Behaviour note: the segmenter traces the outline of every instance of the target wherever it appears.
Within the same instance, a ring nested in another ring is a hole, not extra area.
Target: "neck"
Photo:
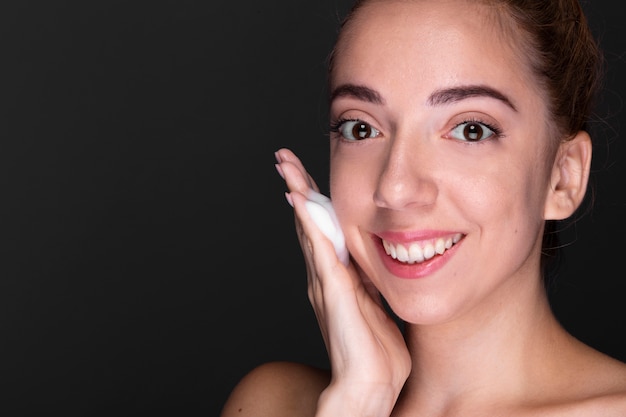
[[[405,325],[405,337],[412,356],[413,364],[412,372],[405,386],[405,397],[423,401],[424,406],[431,409],[447,407],[458,401],[506,401],[521,395],[533,395],[539,388],[537,382],[546,380],[555,362],[559,362],[559,348],[568,335],[561,327],[552,313],[541,281],[537,280],[536,284],[517,293],[515,297],[497,300],[498,308],[494,309],[494,305],[479,307],[452,321],[441,324],[424,326],[409,324]]]

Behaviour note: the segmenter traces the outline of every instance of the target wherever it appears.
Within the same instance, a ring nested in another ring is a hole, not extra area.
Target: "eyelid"
[[[480,143],[497,139],[501,136],[498,131],[483,123],[475,121],[468,121],[459,124],[451,130],[445,136],[446,138],[462,142],[473,143]],[[473,130],[467,131],[466,129],[471,126],[478,126]]]
[[[343,138],[348,141],[357,141],[367,139],[372,139],[378,137],[382,134],[381,130],[372,123],[360,117],[340,117],[336,119],[331,121],[330,126],[330,132],[335,133]],[[342,131],[346,124],[352,122],[359,123],[367,125],[373,132],[373,136],[362,137],[360,138],[352,137],[354,138],[347,137]]]
[[[331,106],[330,117],[330,127],[336,127],[342,123],[349,121],[359,121],[366,123],[380,131],[379,125],[376,118],[371,113],[371,109],[366,106],[360,105],[356,106],[352,102],[350,105],[334,106],[336,105]]]
[[[459,127],[464,124],[472,123],[479,124],[491,130],[493,133],[490,137],[480,140],[468,142],[475,143],[482,142],[488,139],[496,139],[501,138],[504,136],[502,127],[494,118],[481,112],[465,112],[452,118],[449,127],[443,137],[458,140],[463,140],[452,136],[452,132]]]

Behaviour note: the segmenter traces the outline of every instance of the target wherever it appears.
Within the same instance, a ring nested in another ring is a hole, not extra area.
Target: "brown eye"
[[[364,123],[355,123],[352,129],[352,135],[357,138],[365,138],[369,137],[372,131],[371,127],[368,125]]]
[[[484,123],[476,121],[466,121],[455,126],[450,132],[448,136],[451,138],[461,141],[470,142],[479,142],[494,137],[496,138],[500,136],[500,131],[487,125]]]
[[[359,120],[350,120],[342,123],[338,130],[345,139],[352,140],[359,140],[377,137],[380,133],[377,129],[373,128],[370,124]]]
[[[480,140],[483,134],[483,130],[481,126],[479,124],[475,123],[469,123],[464,127],[463,131],[464,137],[468,139],[466,140],[472,141]]]

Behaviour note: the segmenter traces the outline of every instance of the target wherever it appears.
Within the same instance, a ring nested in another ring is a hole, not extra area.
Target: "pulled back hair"
[[[592,117],[598,93],[601,86],[604,66],[603,57],[598,44],[592,33],[579,0],[477,0],[492,10],[492,15],[513,44],[522,61],[528,64],[539,91],[543,94],[551,119],[547,121],[554,140],[547,144],[548,149],[555,149],[559,142],[571,139],[581,130],[588,130],[588,124]],[[542,249],[542,265],[546,286],[550,284],[552,274],[558,265],[559,254],[558,221],[548,220],[545,225]],[[356,0],[340,24],[337,42],[329,55],[328,78],[330,83],[338,44],[357,11],[370,2],[387,0]]]

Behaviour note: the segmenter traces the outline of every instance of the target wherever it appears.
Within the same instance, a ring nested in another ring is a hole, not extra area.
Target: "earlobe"
[[[550,185],[547,196],[544,216],[546,220],[561,220],[571,216],[583,201],[587,188],[591,163],[592,149],[591,139],[588,133],[580,130],[573,139],[560,143],[552,170]]]

